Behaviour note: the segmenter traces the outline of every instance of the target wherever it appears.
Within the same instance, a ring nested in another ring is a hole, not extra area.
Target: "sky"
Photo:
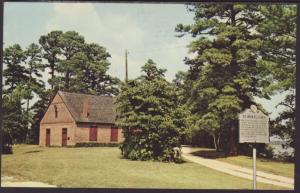
[[[112,57],[110,59],[111,65],[108,73],[121,79],[124,80],[125,76],[125,50],[129,50],[128,61],[128,74],[129,78],[134,78],[140,75],[141,66],[145,64],[148,59],[152,59],[161,68],[167,69],[166,76],[167,80],[172,81],[179,70],[184,71],[188,70],[188,66],[183,63],[184,57],[191,56],[186,46],[192,41],[192,37],[186,36],[180,38],[176,37],[175,26],[180,23],[185,24],[189,24],[193,23],[193,14],[187,11],[185,4],[157,4],[135,3],[53,3],[49,2],[37,3],[13,2],[5,2],[4,7],[4,47],[19,43],[24,49],[31,43],[37,43],[40,36],[48,33],[53,30],[72,31],[74,30],[85,37],[86,42],[91,43],[96,43],[106,48]],[[272,113],[270,117],[275,117],[283,108],[274,108],[284,97],[283,93],[273,97],[272,100],[256,99],[268,112]],[[44,72],[44,79],[47,80],[50,74]]]

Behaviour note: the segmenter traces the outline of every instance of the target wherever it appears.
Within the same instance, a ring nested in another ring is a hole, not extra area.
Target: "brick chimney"
[[[88,98],[87,97],[83,99],[83,102],[82,115],[84,118],[87,118],[89,114],[88,111],[88,107],[89,109],[88,104]]]

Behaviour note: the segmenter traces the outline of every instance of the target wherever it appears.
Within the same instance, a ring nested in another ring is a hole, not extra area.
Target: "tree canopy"
[[[281,113],[278,118],[271,122],[271,133],[293,139],[294,111],[295,77],[295,47],[296,15],[295,6],[289,5],[274,5],[240,4],[226,3],[217,5],[213,4],[197,4],[188,5],[188,10],[194,13],[194,23],[189,25],[178,24],[176,28],[179,37],[188,34],[195,38],[189,45],[189,51],[196,56],[192,58],[185,58],[185,63],[190,67],[187,72],[178,73],[175,82],[181,79],[180,87],[187,104],[191,111],[192,132],[203,130],[213,138],[215,148],[235,155],[239,149],[243,149],[243,145],[238,145],[237,124],[237,114],[252,104],[256,104],[262,111],[266,112],[261,105],[255,102],[254,97],[269,99],[277,92],[288,91],[286,99],[279,104],[287,106],[287,110]]]
[[[183,119],[184,111],[182,107],[177,105],[178,100],[178,96],[173,85],[165,80],[164,73],[166,70],[158,68],[156,64],[152,60],[148,60],[146,64],[141,68],[143,73],[141,76],[133,80],[129,80],[127,84],[122,84],[121,91],[117,98],[118,125],[122,127],[125,139],[121,146],[122,153],[125,158],[136,160],[149,160],[172,161],[180,161],[175,155],[174,147],[180,148],[181,142],[185,127]]]

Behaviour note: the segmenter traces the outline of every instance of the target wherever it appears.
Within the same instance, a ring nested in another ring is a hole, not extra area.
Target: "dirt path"
[[[40,182],[28,181],[20,182],[16,181],[13,177],[3,176],[1,176],[1,187],[57,187],[54,185],[52,185]]]
[[[230,164],[215,160],[201,157],[190,154],[194,151],[192,147],[184,146],[186,147],[182,147],[183,157],[188,160],[202,165],[219,171],[239,177],[245,178],[251,180],[253,179],[253,176],[252,169],[247,168],[238,166],[236,165]],[[294,179],[281,176],[267,173],[259,171],[256,172],[257,176],[257,182],[260,182],[274,185],[289,188],[294,189]]]

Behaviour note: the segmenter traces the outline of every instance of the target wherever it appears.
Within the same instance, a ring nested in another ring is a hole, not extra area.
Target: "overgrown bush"
[[[5,144],[2,148],[2,154],[12,154],[13,153],[12,146],[7,144]]]
[[[135,80],[130,81],[126,84],[122,85],[120,94],[117,96],[118,125],[123,128],[124,140],[120,147],[123,157],[133,160],[152,160],[172,162],[179,161],[180,158],[176,156],[175,148],[180,148],[185,128],[185,122],[184,118],[186,113],[186,109],[178,104],[178,97],[175,89],[171,83],[167,82],[164,78],[164,74],[165,70],[157,68],[155,63],[151,60],[147,60],[149,61],[142,67],[142,71],[146,74]]]

